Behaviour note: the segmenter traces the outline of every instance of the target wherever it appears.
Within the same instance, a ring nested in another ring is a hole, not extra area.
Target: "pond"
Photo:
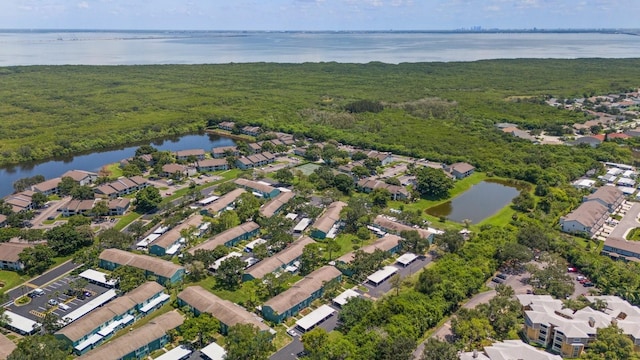
[[[149,143],[160,150],[173,151],[191,149],[203,149],[209,152],[213,147],[231,146],[235,144],[233,139],[213,134],[202,133],[163,139],[115,149],[104,150],[76,156],[37,163],[22,164],[13,166],[0,167],[0,198],[13,193],[13,184],[16,180],[37,175],[42,175],[47,179],[58,177],[67,171],[76,169],[97,172],[105,165],[116,162],[134,155],[136,150],[141,145]]]
[[[475,185],[459,196],[449,201],[426,210],[429,215],[440,217],[444,216],[449,220],[462,223],[464,219],[469,219],[474,225],[494,214],[507,205],[518,195],[520,190],[514,186],[498,180],[487,180]]]

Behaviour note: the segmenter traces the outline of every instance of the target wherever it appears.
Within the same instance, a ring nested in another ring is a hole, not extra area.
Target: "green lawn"
[[[12,271],[4,270],[0,270],[0,281],[5,285],[0,288],[0,295],[8,290],[13,288],[28,280],[28,276],[24,275],[22,276],[16,272]]]
[[[219,184],[236,178],[237,178],[243,170],[237,169],[230,169],[232,170],[221,171],[223,172],[212,173],[212,175],[221,177],[221,179],[196,186],[196,189],[199,191],[207,188],[213,185]],[[172,195],[167,197],[162,200],[161,205],[165,204],[172,201],[184,196],[190,191],[189,187],[185,187],[185,188],[175,191]]]
[[[110,172],[109,173],[109,177],[114,178],[118,178],[124,175],[119,163],[112,163],[105,166],[106,171]]]
[[[130,224],[131,223],[142,216],[142,215],[135,212],[129,212],[129,213],[123,216],[118,220],[114,226],[114,229],[120,231]]]
[[[338,245],[340,245],[340,250],[336,251],[331,254],[332,260],[334,260],[339,257],[349,252],[354,250],[353,247],[355,245],[361,246],[361,240],[356,236],[352,234],[348,234],[343,232],[338,235],[335,240]],[[325,255],[328,259],[330,253],[326,252]],[[362,244],[367,244],[368,242],[366,241]]]

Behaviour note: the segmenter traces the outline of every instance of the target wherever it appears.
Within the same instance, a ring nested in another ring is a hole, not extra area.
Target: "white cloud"
[[[87,1],[82,1],[77,4],[77,7],[83,9],[88,9],[89,7],[89,5]]]

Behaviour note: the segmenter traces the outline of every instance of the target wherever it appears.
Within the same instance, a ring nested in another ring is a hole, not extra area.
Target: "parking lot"
[[[40,287],[43,291],[42,295],[32,297],[30,303],[18,307],[14,302],[6,308],[15,313],[35,321],[40,322],[47,312],[50,311],[61,318],[67,313],[75,310],[89,301],[95,296],[101,295],[109,289],[90,283],[83,287],[89,296],[80,298],[73,296],[66,295],[65,292],[70,291],[70,283],[78,278],[70,275]],[[35,289],[23,285],[21,291],[26,295]],[[64,310],[57,305],[50,305],[49,301],[53,304],[56,302],[66,305],[69,309]]]
[[[396,267],[398,270],[397,274],[404,278],[411,275],[418,271],[424,267],[432,261],[432,256],[423,256],[418,258],[412,263],[406,267],[403,267],[395,262],[392,266]],[[377,298],[383,295],[391,290],[390,277],[376,286],[369,283],[365,281],[362,285],[366,287],[368,291],[365,293],[361,291],[356,289],[357,292],[362,293],[362,295],[367,296],[373,298]]]

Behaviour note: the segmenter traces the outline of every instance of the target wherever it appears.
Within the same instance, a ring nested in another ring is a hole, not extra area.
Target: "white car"
[[[48,302],[49,305],[53,306],[58,305],[58,301],[55,299],[49,299]]]
[[[299,334],[292,328],[288,330],[287,331],[287,332],[289,335],[293,337],[297,337]]]

